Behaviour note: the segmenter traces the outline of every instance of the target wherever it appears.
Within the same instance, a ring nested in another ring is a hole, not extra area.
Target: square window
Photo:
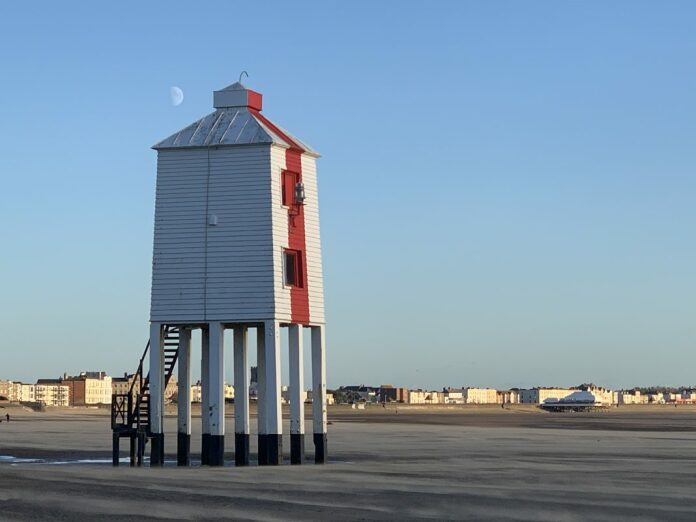
[[[285,285],[289,286],[302,287],[302,259],[301,252],[293,250],[284,250],[284,281]]]

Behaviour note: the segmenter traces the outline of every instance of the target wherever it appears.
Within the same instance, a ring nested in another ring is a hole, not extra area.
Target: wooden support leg
[[[114,432],[112,435],[112,466],[119,466],[120,456],[120,438],[118,433]]]

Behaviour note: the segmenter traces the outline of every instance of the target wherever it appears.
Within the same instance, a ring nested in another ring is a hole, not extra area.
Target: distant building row
[[[5,380],[0,380],[0,396],[10,401],[17,402],[33,402],[51,406],[90,405],[107,404],[111,402],[112,386],[112,379],[103,372],[83,372],[76,376],[67,376],[57,379],[40,379],[34,384]]]
[[[376,387],[362,385],[354,386],[344,386],[337,390],[337,401],[345,403],[387,403],[392,402],[410,404],[531,404],[541,405],[545,403],[572,399],[579,392],[587,392],[591,394],[596,404],[601,405],[688,403],[696,403],[696,391],[684,390],[679,393],[661,393],[641,394],[640,390],[616,391],[589,384],[570,388],[538,387],[527,389],[498,390],[491,388],[477,388],[473,387],[457,388],[445,388],[441,391],[415,390],[387,385]]]
[[[46,406],[82,406],[110,404],[112,394],[137,394],[139,390],[139,384],[134,375],[127,374],[122,377],[111,377],[102,372],[83,372],[76,376],[64,376],[58,379],[39,379],[36,384],[29,384],[7,380],[0,380],[0,399],[5,399],[12,402],[23,402],[40,403]],[[176,399],[177,389],[176,379],[172,376],[165,390],[165,402],[171,402]],[[191,402],[196,403],[202,402],[201,393],[201,382],[191,386]],[[234,385],[224,384],[224,395],[226,400],[234,400]],[[289,403],[289,389],[285,385],[282,389],[282,402]],[[255,382],[252,382],[251,398],[256,399]],[[327,404],[333,404],[333,395],[329,393],[327,397]],[[305,402],[311,401],[311,392],[305,392]]]
[[[591,385],[582,385],[575,388],[537,388],[526,390],[520,390],[520,403],[540,404],[571,399],[573,395],[581,391],[590,392],[594,398],[595,403],[602,405],[662,404],[696,404],[696,391],[687,389],[677,393],[664,392],[642,393],[639,389],[614,391]]]
[[[333,394],[327,394],[328,405],[335,402],[352,403],[400,403],[422,405],[472,404],[542,404],[570,399],[580,391],[590,392],[596,403],[602,405],[661,404],[696,404],[696,391],[688,389],[677,393],[666,392],[642,393],[639,389],[615,391],[593,385],[582,385],[572,388],[537,387],[529,389],[498,390],[491,388],[466,387],[462,388],[444,388],[441,392],[382,385],[378,387],[359,385],[338,388],[335,400]],[[133,374],[113,378],[101,372],[83,372],[76,376],[64,376],[58,379],[39,379],[35,385],[0,379],[0,397],[15,402],[34,402],[49,406],[77,406],[110,404],[112,394],[138,393],[138,384]],[[176,400],[177,387],[176,378],[171,378],[165,391],[165,402]],[[201,383],[191,386],[191,399],[193,403],[201,403]],[[234,386],[225,383],[224,393],[227,400],[234,400]],[[289,389],[285,385],[282,389],[282,402],[289,403]],[[252,370],[252,380],[250,394],[252,401],[256,396],[256,384]],[[305,391],[305,401],[311,401],[311,394]]]
[[[642,393],[638,389],[634,390],[618,392],[618,404],[682,404],[696,404],[696,390],[686,389],[678,393],[666,392]]]
[[[519,402],[519,395],[517,390],[498,390],[491,388],[476,388],[472,387],[460,388],[445,388],[441,391],[433,391],[418,389],[410,389],[388,385],[377,387],[360,385],[358,386],[343,386],[337,390],[337,400],[346,403],[357,403],[361,402],[374,403],[386,403],[393,402],[411,404],[504,404]]]

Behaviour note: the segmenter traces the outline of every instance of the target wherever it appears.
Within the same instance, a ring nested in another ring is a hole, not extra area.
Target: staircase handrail
[[[130,387],[129,394],[132,394],[135,388],[136,378],[139,382],[139,390],[142,389],[143,371],[144,360],[147,355],[150,345],[150,340],[147,341],[145,349],[141,358],[139,364],[138,368],[134,376],[133,382],[132,382]]]
[[[148,426],[147,420],[144,425],[140,413],[140,408],[143,401],[144,390],[149,380],[149,374],[144,376],[144,362],[150,347],[150,341],[148,340],[144,351],[141,357],[128,392],[128,424],[132,426],[134,424],[136,429],[140,430],[141,426]],[[164,331],[164,339],[166,340],[171,333],[178,332],[179,328],[174,326],[165,326]],[[169,372],[165,377],[165,386],[167,385],[171,376],[171,368]],[[174,359],[174,364],[178,356],[178,352]],[[112,399],[112,411],[113,409],[113,403],[114,399]],[[137,395],[135,392],[137,383]]]

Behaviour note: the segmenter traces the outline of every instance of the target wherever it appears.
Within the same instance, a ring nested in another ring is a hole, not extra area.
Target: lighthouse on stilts
[[[114,464],[118,463],[119,439],[130,438],[132,462],[142,462],[145,441],[151,440],[151,465],[164,464],[164,389],[177,366],[178,387],[177,460],[180,465],[190,464],[191,410],[191,330],[201,329],[201,394],[202,464],[217,466],[224,464],[225,436],[224,367],[231,350],[234,369],[235,407],[234,455],[237,466],[250,464],[248,330],[256,329],[258,378],[257,397],[258,438],[257,447],[259,465],[280,464],[284,460],[281,402],[281,328],[287,328],[290,381],[290,462],[298,464],[305,460],[303,328],[311,329],[313,439],[315,462],[322,463],[327,459],[324,308],[315,151],[262,115],[262,95],[237,83],[213,93],[215,111],[152,147],[158,151],[152,287],[150,340],[129,394],[114,396],[112,403],[112,425],[114,429]],[[224,347],[224,330],[233,330],[233,347]],[[149,373],[142,370],[149,361]]]

